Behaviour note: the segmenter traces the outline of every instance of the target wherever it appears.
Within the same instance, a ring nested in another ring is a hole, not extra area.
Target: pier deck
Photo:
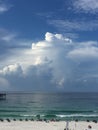
[[[5,100],[6,98],[6,93],[0,93],[0,100]]]

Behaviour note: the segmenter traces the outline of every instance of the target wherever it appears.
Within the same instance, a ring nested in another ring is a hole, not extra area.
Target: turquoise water
[[[98,120],[98,93],[30,93],[19,93],[15,94],[7,94],[6,100],[0,100],[0,118],[9,118],[14,119],[12,118],[21,119],[19,118],[26,119],[24,118],[33,119],[31,118],[37,119],[37,115],[41,115],[39,116],[43,119],[51,119],[53,118],[63,120],[72,120],[76,119],[83,120],[87,120],[87,119],[91,120],[95,119]]]

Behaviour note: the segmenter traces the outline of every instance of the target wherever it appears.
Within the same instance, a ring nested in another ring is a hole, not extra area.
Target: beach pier
[[[6,93],[0,93],[0,100],[6,100]]]

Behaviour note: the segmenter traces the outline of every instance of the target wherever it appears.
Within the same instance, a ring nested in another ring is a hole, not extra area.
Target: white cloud
[[[68,53],[68,57],[73,58],[71,59],[75,59],[79,61],[84,60],[82,61],[87,60],[89,60],[93,58],[97,58],[98,60],[98,48],[94,47],[87,47],[83,48],[77,48],[73,50]]]
[[[45,35],[45,39],[41,41],[36,42],[31,44],[32,48],[30,49],[15,49],[11,50],[11,55],[7,59],[7,56],[5,61],[5,59],[1,59],[2,65],[0,65],[0,77],[1,77],[8,81],[12,89],[16,90],[20,89],[41,90],[65,89],[66,91],[70,91],[70,88],[72,91],[79,89],[76,87],[77,85],[82,83],[82,86],[86,84],[88,87],[91,83],[90,81],[92,76],[94,80],[94,75],[98,75],[97,71],[98,69],[98,43],[93,41],[84,42],[80,43],[73,42],[71,39],[67,38],[60,34],[54,34],[47,32]],[[80,87],[78,88],[80,89],[84,88],[85,91],[84,87],[80,88]],[[90,75],[90,77],[87,76]],[[83,82],[86,81],[88,82]]]
[[[85,11],[86,13],[90,12],[88,13],[94,13],[98,12],[98,0],[77,0],[73,2],[74,7],[79,10],[81,11]]]
[[[65,42],[70,42],[71,43],[72,42],[71,39],[67,38],[64,38],[61,34],[57,34],[53,35],[52,33],[47,32],[45,35],[45,40],[48,42],[55,42],[53,41],[59,42],[57,41],[61,40]]]
[[[18,33],[13,32],[9,32],[8,30],[0,28],[0,58],[5,58],[6,54],[7,56],[9,51],[9,55],[11,55],[11,51],[13,47],[14,48],[14,52],[17,47],[20,51],[20,48],[24,49],[25,47],[27,50],[28,46],[30,48],[32,40],[31,42],[31,40],[21,39],[18,34]]]
[[[61,41],[68,43],[66,42],[71,43],[72,41],[72,40],[68,38],[64,38],[62,34],[57,34],[53,35],[52,33],[47,32],[45,36],[45,40],[49,42],[54,42],[54,41],[58,42],[59,40],[63,40]]]
[[[82,21],[74,20],[71,21],[67,20],[49,20],[48,23],[52,25],[57,28],[59,28],[57,29],[65,32],[72,31],[90,31],[98,29],[98,21],[96,20],[87,21],[83,20]]]
[[[9,35],[5,35],[0,38],[6,42],[10,42],[17,36],[14,34],[7,34]]]
[[[7,1],[3,0],[0,0],[0,14],[1,14],[8,11],[12,6],[13,5],[11,5],[5,2]]]
[[[8,10],[6,7],[1,5],[0,8],[0,13],[4,12]]]
[[[21,66],[18,64],[12,64],[14,65],[9,65],[5,67],[1,70],[0,71],[1,76],[2,74],[5,75],[17,75],[17,73],[19,77],[23,72]]]
[[[14,32],[9,32],[8,30],[0,28],[0,41],[3,42],[7,42],[8,43],[13,41],[17,36]]]

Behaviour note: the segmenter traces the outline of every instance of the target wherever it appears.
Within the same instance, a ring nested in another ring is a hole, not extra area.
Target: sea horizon
[[[57,94],[70,93],[79,93],[84,94],[82,93],[86,94],[85,93],[91,94],[89,93],[98,93],[97,91],[92,92],[94,91],[82,91],[84,92],[80,91],[0,91],[0,93],[13,94],[30,94],[37,93],[41,93],[46,94],[44,93],[48,94],[46,93],[54,94],[59,93]]]

